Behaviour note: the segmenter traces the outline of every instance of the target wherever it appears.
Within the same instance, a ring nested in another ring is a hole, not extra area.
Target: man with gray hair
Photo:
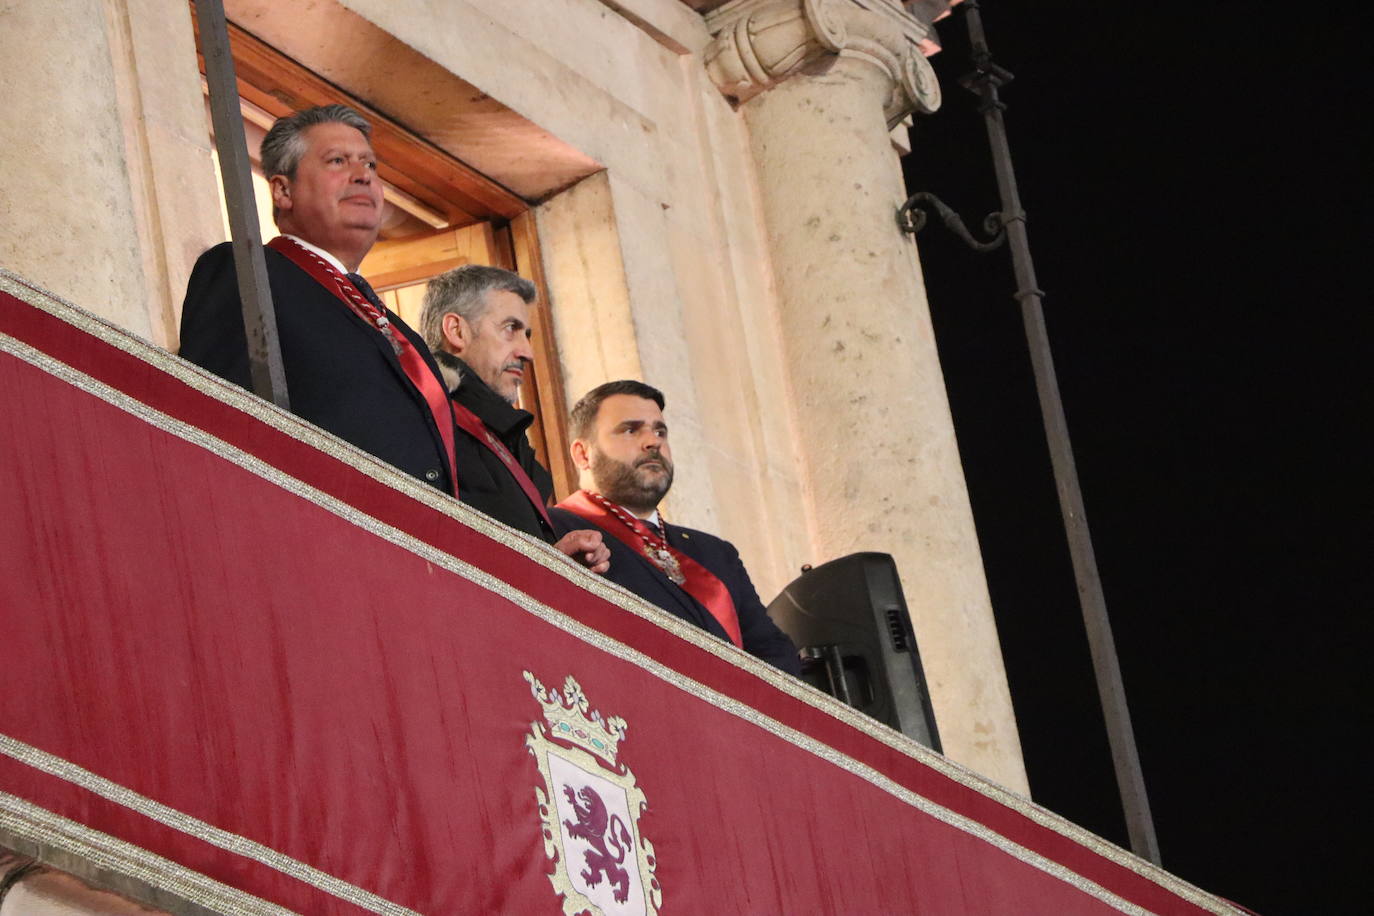
[[[456,450],[460,476],[459,497],[466,503],[505,524],[551,543],[556,540],[547,507],[553,488],[552,476],[537,460],[526,435],[534,417],[516,406],[519,390],[533,361],[531,311],[537,294],[533,283],[510,271],[490,266],[464,265],[433,278],[427,286],[420,323],[422,333],[441,370],[450,393],[458,428]],[[609,552],[597,530],[567,532],[554,546],[597,572],[606,571]]]
[[[383,304],[356,269],[376,240],[382,215],[382,188],[367,121],[346,105],[331,105],[301,111],[277,120],[262,142],[261,163],[271,189],[274,218],[282,234],[268,244],[264,253],[292,412],[423,481],[452,495],[456,483],[454,418],[439,371],[422,339]],[[248,353],[232,249],[226,241],[203,254],[193,268],[182,313],[181,356],[242,387],[251,388]]]

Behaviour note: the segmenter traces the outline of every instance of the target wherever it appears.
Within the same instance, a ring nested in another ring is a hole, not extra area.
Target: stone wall
[[[175,342],[176,313],[192,263],[202,250],[220,239],[220,222],[188,5],[148,0],[54,0],[50,3],[8,4],[0,8],[0,92],[6,100],[5,118],[0,123],[0,147],[8,176],[0,188],[0,264],[154,342],[168,346]]]

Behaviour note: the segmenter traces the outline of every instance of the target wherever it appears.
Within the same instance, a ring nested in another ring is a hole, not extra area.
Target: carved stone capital
[[[869,61],[888,75],[891,88],[883,109],[891,127],[911,111],[933,113],[940,105],[940,90],[934,72],[922,51],[933,47],[928,27],[907,12],[896,0],[733,0],[706,15],[706,23],[714,38],[703,54],[707,71],[723,94],[741,104],[798,72],[825,66],[827,58],[849,57]]]

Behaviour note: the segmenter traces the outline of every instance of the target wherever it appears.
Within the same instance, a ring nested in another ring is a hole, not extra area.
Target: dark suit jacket
[[[767,615],[735,547],[727,541],[700,531],[668,524],[663,529],[670,545],[698,562],[723,581],[729,591],[739,617],[744,650],[790,674],[800,674],[800,662],[796,648]],[[645,600],[725,640],[729,637],[710,611],[670,579],[650,559],[606,531],[604,540],[611,553],[611,565],[605,577]],[[596,525],[567,510],[550,509],[557,537],[579,529],[601,530]]]
[[[485,445],[459,426],[456,442],[460,500],[485,514],[509,526],[551,542],[552,533],[504,463]],[[526,434],[533,420],[533,415],[510,405],[458,358],[446,354],[442,358],[461,373],[461,383],[449,393],[454,401],[468,408],[507,447],[534,484],[543,503],[547,504],[553,490],[552,476],[537,460]]]
[[[425,399],[409,380],[387,339],[281,253],[266,247],[265,260],[276,313],[291,410],[299,416],[429,484],[452,494],[442,440]],[[181,320],[181,356],[234,383],[251,390],[251,379],[236,274],[229,242],[206,251],[196,263],[189,282]],[[396,328],[407,336],[439,377],[427,347],[395,314],[387,313]]]

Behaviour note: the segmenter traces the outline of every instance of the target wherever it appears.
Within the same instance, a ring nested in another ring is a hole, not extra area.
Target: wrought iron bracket
[[[975,251],[984,252],[993,250],[1001,246],[1006,240],[1005,226],[1008,221],[1002,212],[989,213],[983,220],[982,229],[989,237],[985,242],[975,238],[959,215],[935,195],[929,192],[916,192],[897,210],[897,222],[902,231],[913,235],[921,231],[927,220],[927,212],[920,207],[925,206],[935,210],[946,227]]]
[[[983,95],[986,86],[994,90],[999,89],[1014,80],[1014,74],[992,61],[989,54],[979,54],[975,56],[975,70],[957,79],[961,86],[973,93]]]

